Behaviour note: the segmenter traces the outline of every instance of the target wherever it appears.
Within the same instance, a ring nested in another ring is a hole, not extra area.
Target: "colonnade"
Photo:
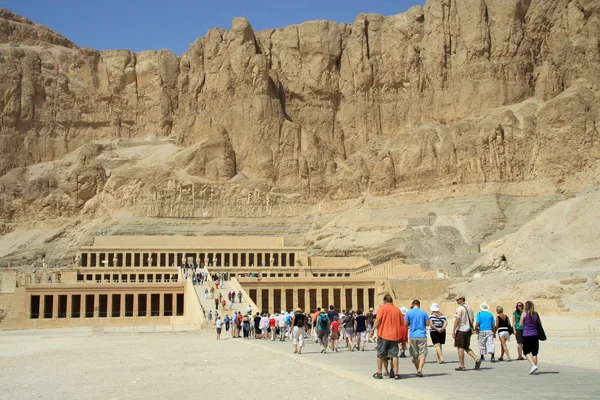
[[[267,251],[263,252],[251,251],[212,251],[162,252],[152,251],[120,252],[110,251],[89,251],[81,252],[79,256],[79,267],[172,267],[192,264],[211,267],[215,266],[222,267],[232,266],[236,267],[257,266],[276,267],[295,266],[297,257],[295,252]]]
[[[82,318],[117,318],[154,316],[158,317],[184,315],[184,294],[175,292],[169,293],[148,293],[100,293],[31,294],[29,298],[30,319],[50,319],[63,318],[67,319]]]
[[[332,304],[336,310],[367,310],[372,307],[375,307],[375,289],[371,287],[340,287],[332,286],[330,287],[321,287],[313,289],[295,288],[281,289],[269,287],[265,288],[258,287],[247,289],[250,297],[261,310],[271,313],[286,310],[291,311],[299,307],[306,312],[315,312],[318,307],[327,308]]]

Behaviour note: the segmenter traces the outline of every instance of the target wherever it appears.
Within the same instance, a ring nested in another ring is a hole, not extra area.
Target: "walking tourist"
[[[216,324],[217,340],[220,340],[220,337],[222,329],[222,324],[223,324],[219,315],[218,317],[217,315]]]
[[[219,306],[219,299],[217,298],[214,299],[215,305],[215,309],[218,310]]]
[[[244,339],[249,339],[250,319],[249,314],[244,316],[243,316],[242,320],[243,336]]]
[[[529,373],[530,375],[535,374],[538,370],[539,337],[541,322],[539,315],[535,310],[534,302],[530,301],[525,301],[524,311],[521,315],[521,324],[523,327],[523,353],[531,366]]]
[[[227,313],[225,317],[223,320],[223,323],[224,321],[226,331],[229,331],[230,325],[230,321],[231,321]]]
[[[317,331],[317,335],[319,342],[322,346],[321,353],[326,353],[330,331],[330,321],[327,312],[321,312],[317,320],[315,327]]]
[[[208,295],[209,293],[208,289],[205,289],[204,295],[205,293],[205,299],[208,299]]]
[[[497,361],[512,361],[508,350],[507,343],[510,339],[510,335],[512,334],[512,328],[509,317],[503,313],[503,306],[497,306],[496,309],[497,314],[496,319],[496,331],[501,344],[501,354]],[[506,353],[506,359],[503,357]]]
[[[365,344],[367,340],[367,321],[366,317],[361,310],[357,310],[357,315],[355,319],[355,327],[357,344],[356,346],[359,351],[365,351]]]
[[[294,348],[294,353],[301,354],[302,352],[302,348],[304,345],[304,334],[305,330],[306,318],[301,308],[297,308],[294,313],[291,323],[293,330],[292,332]]]
[[[317,306],[317,310],[313,315],[311,319],[313,328],[311,332],[311,334],[315,343],[318,343],[318,337],[317,320],[319,317],[321,312],[321,308]]]
[[[445,345],[446,337],[447,318],[441,313],[438,303],[432,303],[430,307],[431,312],[430,319],[430,338],[436,349],[437,361],[440,365],[444,362],[443,355],[442,346]]]
[[[367,321],[367,338],[368,342],[372,342],[373,340],[373,325],[375,317],[373,311],[375,310],[371,307],[368,312],[365,316]]]
[[[286,314],[282,313],[277,317],[277,326],[279,330],[279,340],[284,342],[287,334],[287,322],[286,320],[288,312],[284,313]]]
[[[425,311],[420,309],[420,300],[414,300],[410,311],[408,311],[405,317],[405,326],[409,327],[409,349],[413,363],[417,371],[417,376],[422,377],[424,376],[422,372],[425,362],[427,354],[427,329],[426,327],[430,325],[429,316]]]
[[[242,301],[242,294],[241,289],[238,293],[238,302],[241,303]]]
[[[276,316],[271,314],[269,318],[269,322],[270,334],[271,341],[274,341],[276,337],[277,323],[277,321]]]
[[[355,319],[353,311],[351,309],[345,317],[343,322],[344,334],[347,345],[349,351],[354,351],[354,347],[355,325]]]
[[[477,313],[475,321],[475,330],[478,334],[478,344],[480,355],[480,360],[484,362],[485,354],[491,354],[491,362],[495,362],[495,352],[494,341],[496,329],[495,317],[489,312],[489,305],[484,302],[480,306],[481,311]]]
[[[456,312],[453,329],[454,346],[457,348],[460,366],[454,369],[457,371],[466,371],[464,359],[465,359],[465,352],[475,361],[475,370],[479,370],[481,365],[481,360],[477,358],[475,354],[470,347],[471,336],[473,329],[473,310],[466,304],[464,295],[460,294],[456,300],[458,305]]]
[[[521,322],[521,314],[522,316],[524,306],[522,302],[518,302],[512,316],[513,320],[513,323],[517,345],[518,356],[517,360],[524,360],[523,355],[523,326]]]
[[[402,316],[401,324],[400,329],[399,355],[398,357],[401,358],[406,358],[406,348],[408,341],[408,329],[404,324],[404,319],[408,311],[406,307],[402,306],[401,305],[400,309]]]
[[[395,370],[394,379],[400,379],[400,375],[398,372],[398,342],[400,338],[400,322],[402,318],[400,310],[393,305],[393,300],[391,295],[388,294],[384,296],[384,303],[378,309],[374,327],[377,331],[378,336],[377,345],[377,372],[372,376],[376,379],[383,379],[382,370],[384,360],[390,355],[392,359],[392,368]]]
[[[337,315],[333,317],[335,318],[331,324],[331,350],[335,352],[338,352],[338,343],[340,336],[340,327],[339,316]]]

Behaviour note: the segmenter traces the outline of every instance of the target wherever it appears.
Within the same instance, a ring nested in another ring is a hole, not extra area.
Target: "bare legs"
[[[508,361],[509,360],[511,359],[507,345],[507,341],[506,337],[501,336],[500,338],[501,346],[501,354],[500,359],[503,359],[504,355],[505,353]]]
[[[437,361],[439,364],[443,363],[444,359],[443,360],[442,345],[439,343],[435,344],[435,345],[437,357]]]
[[[459,348],[458,349],[458,358],[459,356],[460,367],[465,368],[465,362],[464,364],[465,356],[465,349]],[[476,362],[478,361],[476,356],[474,352],[470,349],[468,349],[467,354]]]

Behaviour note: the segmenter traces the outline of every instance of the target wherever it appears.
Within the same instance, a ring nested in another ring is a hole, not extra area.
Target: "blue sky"
[[[159,1],[154,0],[0,0],[0,6],[61,33],[80,46],[87,46],[98,50],[109,49],[153,50],[168,48],[180,56],[197,37],[205,36],[206,31],[217,26],[229,30],[233,17],[246,17],[255,30],[260,30],[285,26],[309,20],[324,19],[340,22],[352,22],[361,12],[388,15],[400,13],[417,4],[423,5],[425,0],[231,0],[204,1],[182,0]]]

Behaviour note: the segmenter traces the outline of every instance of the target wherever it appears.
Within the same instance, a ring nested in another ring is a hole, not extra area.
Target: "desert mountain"
[[[351,25],[320,20],[256,33],[246,19],[236,17],[230,30],[214,29],[195,41],[180,58],[168,50],[139,52],[80,48],[59,34],[6,10],[0,10],[0,213],[3,236],[0,240],[0,258],[5,262],[26,262],[42,256],[55,262],[67,260],[102,227],[112,234],[280,234],[322,255],[362,254],[376,262],[399,256],[459,275],[491,270],[499,255],[518,260],[518,269],[533,270],[552,239],[535,237],[536,219],[565,215],[567,208],[584,214],[566,225],[572,234],[582,227],[593,230],[588,243],[598,248],[597,212],[582,207],[597,189],[600,136],[597,126],[600,102],[600,3],[593,0],[428,0],[427,4],[390,17],[361,13]],[[572,254],[599,270],[599,261],[589,250]],[[551,269],[570,268],[565,260]],[[567,233],[556,240],[574,241]]]

